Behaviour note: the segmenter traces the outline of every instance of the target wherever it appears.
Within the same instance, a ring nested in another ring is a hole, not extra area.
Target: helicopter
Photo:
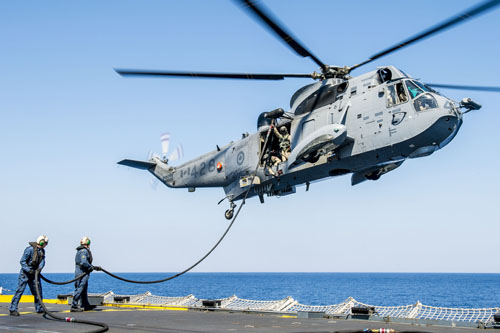
[[[242,138],[177,166],[170,165],[168,158],[153,155],[146,161],[124,159],[117,164],[148,171],[166,186],[173,188],[187,188],[191,193],[197,188],[222,187],[225,193],[223,200],[227,199],[229,206],[224,215],[227,220],[233,218],[236,201],[252,197],[259,197],[260,202],[264,204],[264,197],[283,196],[296,193],[296,187],[305,184],[307,192],[311,182],[349,174],[353,186],[368,180],[377,180],[383,175],[401,166],[406,160],[428,156],[450,143],[457,134],[463,122],[463,115],[482,106],[470,98],[454,101],[433,89],[438,88],[500,92],[500,87],[455,85],[426,83],[414,78],[395,66],[384,66],[358,76],[351,76],[351,72],[373,61],[493,9],[500,4],[500,0],[486,1],[397,44],[372,55],[366,60],[352,66],[334,66],[326,65],[283,27],[262,5],[250,0],[236,0],[252,15],[300,56],[309,58],[319,66],[320,71],[306,74],[262,74],[195,72],[127,69],[114,69],[117,73],[125,77],[176,77],[263,80],[282,80],[286,78],[308,78],[316,81],[297,90],[290,99],[290,108],[286,111],[282,108],[260,113],[257,120],[257,132],[243,134]]]

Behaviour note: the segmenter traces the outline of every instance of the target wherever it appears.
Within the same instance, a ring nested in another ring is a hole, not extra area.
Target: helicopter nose
[[[462,119],[454,114],[449,114],[449,113],[445,115],[437,119],[437,120],[432,127],[432,131],[434,132],[434,136],[435,140],[432,145],[436,145],[440,148],[442,148],[448,144],[454,138],[458,131],[462,123]]]

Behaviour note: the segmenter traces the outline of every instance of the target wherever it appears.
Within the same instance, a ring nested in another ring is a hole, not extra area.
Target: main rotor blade
[[[500,92],[500,87],[490,86],[474,86],[462,85],[458,85],[440,84],[426,83],[426,85],[437,88],[444,88],[448,89],[465,90],[482,91],[491,92]]]
[[[309,57],[326,72],[327,66],[322,62],[308,50],[299,42],[297,38],[292,37],[290,33],[286,31],[283,27],[277,24],[277,20],[271,17],[273,16],[261,7],[257,6],[256,1],[250,0],[234,0],[243,4],[243,8],[249,8],[251,13],[260,19],[263,24],[269,28],[274,32],[298,54],[303,57]]]
[[[285,78],[315,78],[314,74],[265,74],[243,73],[219,73],[197,72],[188,72],[168,71],[146,70],[124,69],[114,69],[117,73],[123,76],[131,76],[176,77],[203,78],[232,79],[266,80],[282,80]]]
[[[476,6],[441,23],[436,25],[393,46],[373,55],[367,60],[359,64],[350,67],[350,70],[357,68],[393,52],[440,32],[453,26],[461,23],[478,15],[483,14],[500,4],[500,0],[490,0]]]

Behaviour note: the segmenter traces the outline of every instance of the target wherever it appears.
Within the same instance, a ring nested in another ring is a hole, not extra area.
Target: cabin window
[[[402,82],[401,82],[394,84],[387,87],[387,107],[391,107],[408,101],[408,97],[405,89]]]

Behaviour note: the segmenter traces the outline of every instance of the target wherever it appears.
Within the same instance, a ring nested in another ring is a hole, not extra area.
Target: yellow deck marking
[[[297,316],[291,315],[282,315],[279,317],[284,318],[297,318]]]
[[[182,311],[188,311],[190,308],[183,306],[168,306],[154,305],[132,304],[123,304],[105,303],[101,306],[106,307],[111,307],[125,309],[130,309],[130,311],[137,310],[159,310]],[[44,299],[43,302],[47,304],[53,304],[68,305],[67,300],[51,299]],[[22,295],[19,303],[34,303],[34,296],[30,295]],[[0,303],[10,303],[12,299],[13,295],[0,295]],[[67,313],[71,311],[66,310],[64,311],[56,311],[62,313]],[[101,310],[104,311],[121,311],[119,310]]]
[[[57,304],[68,305],[68,304],[67,300],[62,301],[64,300],[54,299],[44,299],[43,302],[47,304]]]
[[[22,295],[20,299],[20,303],[33,303],[34,301],[34,296],[30,295]],[[62,301],[58,299],[44,299],[43,302],[49,304],[67,304],[67,301]],[[0,295],[0,303],[10,303],[12,300],[13,295]]]

